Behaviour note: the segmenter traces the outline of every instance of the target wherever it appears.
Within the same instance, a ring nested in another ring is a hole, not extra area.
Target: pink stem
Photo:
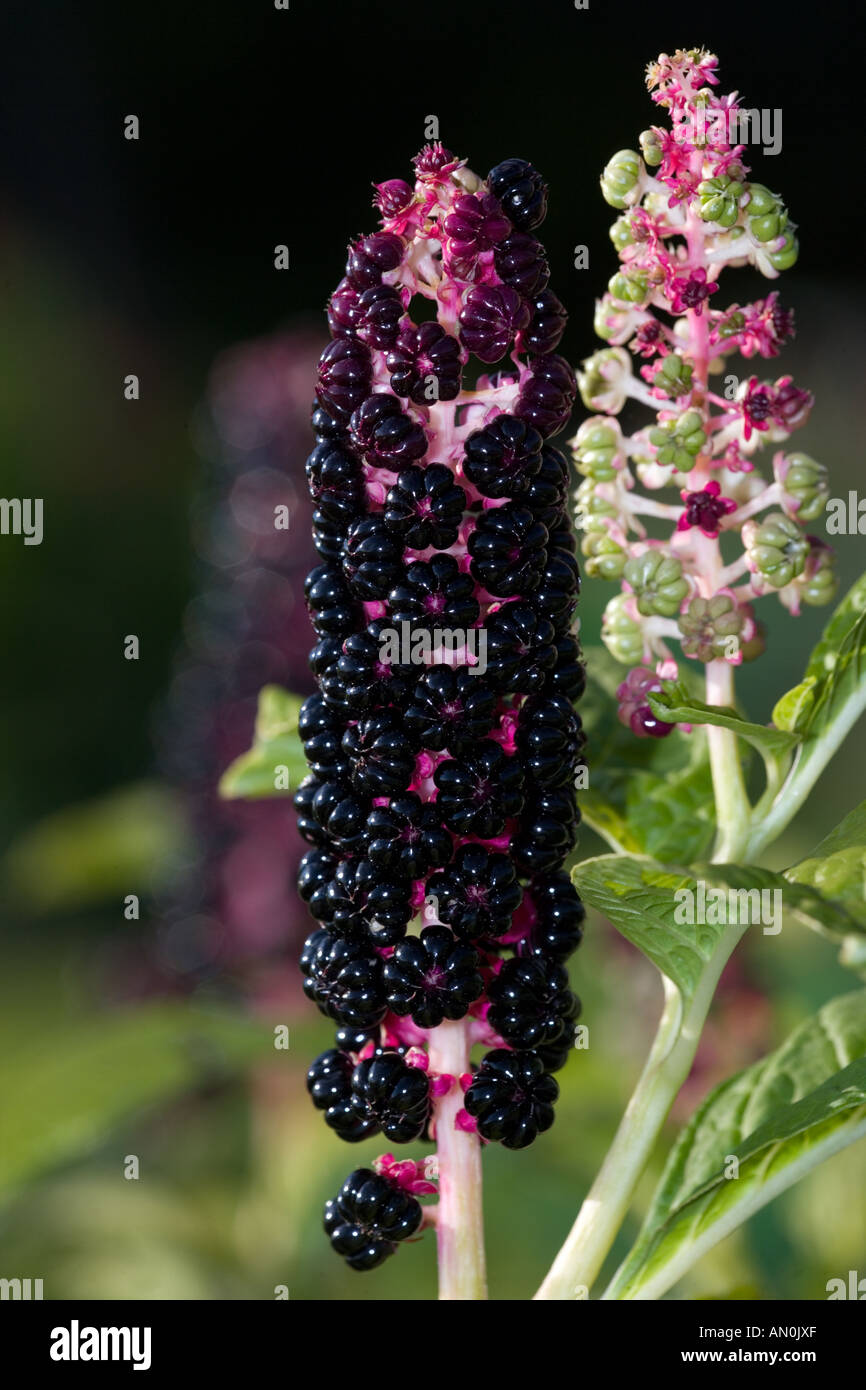
[[[436,1222],[439,1272],[439,1299],[457,1301],[485,1300],[487,1295],[483,1227],[481,1147],[478,1135],[455,1128],[455,1119],[462,1106],[462,1094],[458,1078],[469,1070],[469,1020],[445,1021],[429,1034],[430,1070],[454,1076],[455,1080],[449,1091],[435,1102],[434,1111],[439,1173],[439,1202]]]

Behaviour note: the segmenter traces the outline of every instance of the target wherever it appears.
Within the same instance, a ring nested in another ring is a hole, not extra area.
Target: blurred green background
[[[233,700],[229,742],[252,732],[253,663],[244,688],[209,688],[171,723],[175,762],[163,755],[164,712],[185,669],[219,669],[226,655],[215,638],[202,656],[202,594],[224,596],[274,558],[201,545],[202,516],[219,514],[238,469],[263,463],[300,477],[306,445],[288,434],[242,441],[213,428],[214,366],[237,342],[297,351],[296,413],[348,237],[371,225],[370,182],[405,174],[429,112],[438,113],[443,138],[481,170],[513,152],[535,159],[552,183],[546,238],[556,290],[572,314],[564,349],[574,361],[594,350],[591,307],[615,264],[596,178],[607,157],[651,121],[641,68],[661,47],[702,41],[721,53],[723,88],[784,112],[783,153],[754,171],[786,196],[804,244],[800,265],[775,286],[797,313],[798,335],[778,366],[816,394],[816,410],[797,444],[830,466],[834,496],[862,486],[866,286],[851,254],[862,233],[848,172],[861,48],[835,0],[811,18],[813,33],[778,31],[775,6],[736,5],[712,33],[667,32],[637,9],[437,6],[434,20],[383,3],[334,14],[295,0],[286,15],[221,3],[142,15],[100,5],[9,8],[0,179],[2,495],[44,497],[46,539],[38,548],[0,539],[2,962],[0,966],[0,1276],[43,1278],[46,1298],[269,1299],[282,1284],[298,1299],[432,1298],[436,1255],[430,1236],[370,1277],[353,1276],[327,1249],[318,1212],[351,1166],[371,1160],[382,1145],[342,1146],[310,1107],[302,1081],[308,1061],[331,1042],[329,1028],[300,997],[290,960],[305,923],[286,888],[297,846],[280,821],[220,824],[202,851],[214,807],[177,752],[206,745],[219,771],[207,700]],[[661,999],[654,971],[595,918],[572,971],[593,1043],[567,1067],[556,1128],[525,1154],[484,1153],[491,1296],[528,1298],[560,1244],[609,1141],[644,1057]],[[704,1259],[673,1295],[822,1298],[827,1280],[866,1267],[866,1191],[863,1144],[843,1153]],[[715,1081],[770,1049],[819,1004],[854,985],[829,942],[792,931],[748,940],[722,987],[695,1073],[665,1139]],[[809,609],[797,620],[767,600],[768,653],[737,681],[749,715],[766,721],[778,695],[796,682],[827,613]],[[866,730],[857,729],[767,862],[780,867],[805,854],[861,797]],[[233,916],[221,865],[237,834],[269,847],[270,861],[247,865],[249,902]],[[609,585],[587,585],[581,614],[586,640],[596,642]],[[861,536],[837,537],[842,591],[864,568]],[[183,923],[207,917],[207,947],[165,931],[182,904]],[[747,272],[729,272],[724,295],[741,302],[767,289]],[[223,894],[191,918],[189,885],[209,874]],[[303,680],[301,631],[278,659]],[[805,58],[821,50],[834,73],[831,91]],[[134,370],[142,379],[141,401],[125,402],[121,378]],[[125,113],[141,113],[142,141],[122,141]],[[273,271],[272,247],[289,242],[293,270]],[[590,271],[572,271],[572,246],[590,246]],[[637,1201],[645,1206],[664,1153],[662,1145]],[[140,660],[123,660],[125,634],[140,635]],[[274,1051],[272,1027],[288,1023],[290,1049]],[[242,643],[246,618],[213,626]],[[285,624],[300,587],[284,575]],[[260,907],[255,888],[269,873],[278,883]],[[123,915],[127,894],[140,896],[139,919]],[[621,1257],[637,1224],[632,1218],[611,1259]],[[128,1155],[139,1158],[139,1179],[123,1177]],[[257,912],[276,924],[257,937]],[[587,831],[580,854],[602,848]]]

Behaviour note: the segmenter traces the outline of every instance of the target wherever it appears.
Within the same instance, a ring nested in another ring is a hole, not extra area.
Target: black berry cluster
[[[580,941],[584,910],[563,868],[579,824],[574,784],[584,751],[581,723],[572,706],[583,690],[583,671],[572,627],[580,582],[566,510],[569,467],[550,439],[569,419],[575,391],[574,373],[557,351],[567,315],[551,289],[544,250],[533,234],[546,213],[547,186],[526,161],[507,159],[482,181],[438,143],[416,157],[414,186],[394,179],[376,189],[382,229],[351,244],[345,274],[328,307],[332,340],[320,358],[313,426],[317,441],[306,465],[319,563],[307,579],[306,600],[317,641],[310,658],[319,690],[304,703],[299,726],[310,770],[295,799],[301,833],[310,845],[299,874],[300,893],[318,924],[300,958],[305,992],[338,1027],[335,1044],[309,1068],[308,1090],[328,1125],[348,1143],[381,1134],[394,1143],[434,1137],[442,1123],[518,1149],[550,1126],[558,1087],[553,1074],[568,1058],[579,1008],[563,963]],[[335,1249],[357,1270],[375,1266],[422,1223],[418,1182],[387,1156],[372,1170],[358,1169],[326,1209],[325,1226]],[[437,1030],[459,1026],[461,1074],[437,1071]],[[469,1051],[478,1042],[489,1050],[474,1070]],[[482,367],[471,388],[464,379],[473,357]]]

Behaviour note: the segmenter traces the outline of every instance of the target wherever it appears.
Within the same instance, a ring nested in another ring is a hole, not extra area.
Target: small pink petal
[[[456,1114],[454,1122],[454,1126],[457,1130],[469,1133],[477,1133],[477,1123],[476,1119],[469,1115],[465,1109],[461,1108]]]

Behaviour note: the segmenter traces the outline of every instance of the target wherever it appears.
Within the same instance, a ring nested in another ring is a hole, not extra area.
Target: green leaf
[[[715,1089],[699,1108],[676,1142],[636,1243],[603,1297],[610,1299],[655,1299],[669,1290],[700,1257],[763,1206],[829,1156],[866,1135],[866,991],[859,990],[831,1002],[801,1025],[777,1051]]]
[[[579,794],[582,818],[615,849],[635,854],[646,853],[663,860],[689,862],[707,853],[715,835],[713,791],[704,734],[664,739],[637,739],[617,718],[616,689],[623,679],[623,669],[603,648],[587,650],[587,689],[580,703],[580,715],[588,734],[589,788]]]
[[[708,724],[730,730],[754,747],[763,755],[777,757],[791,750],[799,741],[798,734],[771,727],[752,723],[742,718],[734,708],[713,706],[689,697],[682,685],[671,682],[665,683],[662,691],[648,696],[649,705],[656,716],[669,723]]]
[[[219,786],[220,795],[226,799],[246,798],[257,799],[292,795],[308,771],[297,727],[302,698],[271,684],[260,691],[252,748],[234,760],[222,775]]]
[[[99,798],[64,807],[28,828],[10,844],[0,861],[0,883],[14,904],[30,912],[70,911],[111,900],[120,901],[131,885],[146,879],[153,887],[169,875],[175,858],[182,848],[186,831],[179,805],[168,790],[155,783],[142,782],[114,789]]]
[[[845,909],[856,924],[866,933],[866,800],[848,814],[839,825],[818,845],[810,856],[785,871],[785,878],[791,882],[812,887],[824,897],[832,899]]]
[[[45,1027],[40,1036],[18,1034],[19,1046],[6,1044],[0,1057],[0,1198],[57,1164],[71,1160],[105,1141],[116,1126],[216,1075],[222,1076],[251,1060],[272,1054],[273,1036],[265,1025],[235,1014],[182,1004],[159,1003]]]
[[[772,714],[775,727],[795,734],[803,740],[791,771],[771,804],[755,820],[745,856],[754,860],[767,845],[773,842],[794,817],[820,775],[866,707],[866,573],[853,586],[832,615],[809,660],[804,680],[778,702]]]

